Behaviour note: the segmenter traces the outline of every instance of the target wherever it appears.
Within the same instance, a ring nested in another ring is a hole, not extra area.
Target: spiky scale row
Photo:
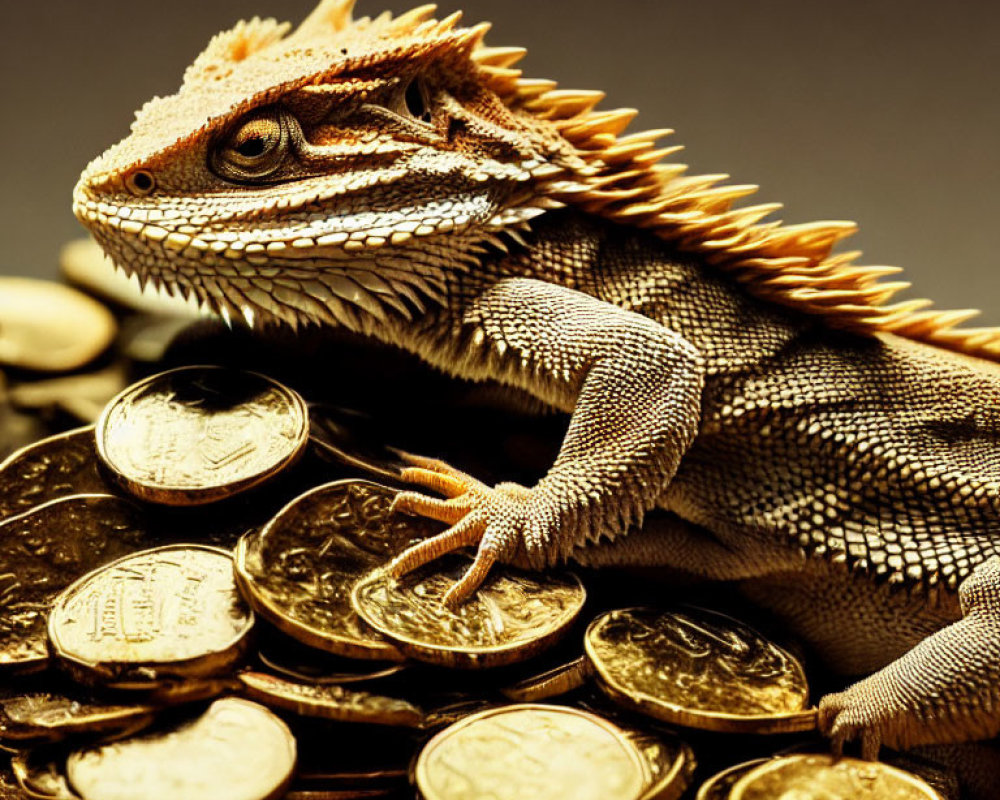
[[[563,176],[549,184],[546,191],[561,201],[623,224],[644,228],[688,251],[705,255],[712,265],[732,276],[756,296],[801,311],[822,316],[833,326],[864,332],[886,331],[980,357],[1000,360],[1000,328],[955,329],[974,315],[970,310],[940,312],[925,310],[930,301],[912,300],[888,306],[889,299],[910,285],[901,281],[880,283],[880,279],[897,271],[883,266],[864,267],[852,263],[859,253],[836,255],[831,252],[838,242],[856,231],[854,223],[833,221],[790,225],[762,221],[782,206],[770,203],[735,209],[732,203],[755,192],[756,186],[716,185],[729,176],[685,176],[686,165],[661,162],[682,147],[655,148],[655,141],[673,132],[668,129],[622,135],[635,112],[631,110],[595,111],[603,92],[559,89],[554,82],[518,77],[509,67],[523,55],[519,49],[503,49],[484,48],[478,57],[483,65],[505,67],[503,79],[494,87],[508,103],[538,117],[556,123],[562,136],[575,146],[594,174],[569,180]]]

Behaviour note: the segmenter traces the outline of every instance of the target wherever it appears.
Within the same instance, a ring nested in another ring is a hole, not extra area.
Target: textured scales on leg
[[[425,461],[406,476],[450,496],[450,506],[433,505],[427,498],[404,494],[398,507],[440,511],[454,527],[395,559],[392,570],[399,575],[450,549],[478,544],[477,560],[466,579],[452,590],[450,601],[463,599],[480,584],[489,565],[500,560],[538,569],[564,560],[572,550],[602,536],[613,537],[640,523],[645,512],[655,505],[697,431],[703,382],[702,363],[697,351],[679,336],[647,318],[566,288],[528,279],[507,279],[494,285],[471,304],[466,317],[494,341],[505,343],[505,355],[517,361],[533,381],[547,383],[574,403],[569,428],[556,462],[546,476],[533,488],[504,483],[492,489],[444,465]],[[606,400],[614,394],[619,400],[610,408]]]
[[[855,254],[833,252],[854,225],[834,222],[783,225],[767,220],[777,204],[738,205],[755,187],[724,184],[720,175],[690,176],[658,142],[669,131],[625,132],[635,112],[596,110],[604,95],[527,78],[514,66],[524,51],[484,46],[486,26],[460,27],[458,14],[437,21],[432,6],[355,20],[348,0],[324,0],[299,27],[254,18],[216,36],[185,73],[179,92],[143,105],[128,137],[88,165],[74,192],[74,211],[119,266],[148,283],[196,298],[232,324],[341,327],[400,347],[452,375],[515,389],[573,417],[557,461],[537,485],[488,487],[441,464],[415,464],[407,475],[444,498],[405,493],[397,507],[447,521],[452,528],[397,560],[398,574],[459,546],[477,547],[476,565],[450,599],[466,597],[498,559],[540,568],[574,555],[595,564],[654,563],[708,580],[738,580],[748,596],[779,614],[829,662],[849,674],[876,674],[823,704],[827,729],[838,739],[860,736],[868,744],[946,741],[996,733],[996,704],[973,708],[966,686],[987,688],[996,682],[991,567],[973,571],[1000,552],[1000,336],[995,330],[958,327],[972,312],[937,312],[924,301],[889,302],[906,283],[884,280],[897,269],[855,265]]]
[[[912,650],[846,691],[823,698],[820,707],[820,727],[839,746],[846,740],[860,736],[865,757],[875,759],[882,744],[898,749],[924,745],[988,739],[1000,735],[1000,557],[994,557],[979,566],[963,583],[959,594],[964,617],[921,641]]]

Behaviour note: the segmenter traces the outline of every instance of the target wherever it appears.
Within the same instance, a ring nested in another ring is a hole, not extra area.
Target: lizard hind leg
[[[820,703],[819,720],[821,730],[832,739],[836,750],[846,741],[860,738],[863,757],[875,759],[882,743],[900,750],[919,745],[948,744],[990,738],[1000,734],[1000,557],[995,556],[980,565],[961,585],[959,595],[964,617],[929,636],[882,669],[841,692],[824,697]]]

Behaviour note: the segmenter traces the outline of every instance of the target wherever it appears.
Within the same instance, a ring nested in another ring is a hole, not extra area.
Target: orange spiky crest
[[[237,115],[296,90],[320,85],[339,72],[402,59],[428,59],[445,52],[456,63],[468,63],[475,78],[502,100],[550,163],[533,173],[540,193],[553,205],[564,203],[611,221],[647,230],[730,276],[753,295],[800,312],[820,316],[832,326],[867,333],[883,331],[1000,362],[1000,328],[957,329],[974,311],[931,311],[927,300],[888,301],[908,283],[881,281],[898,269],[855,265],[856,253],[833,254],[836,245],[855,231],[854,223],[829,221],[790,225],[764,220],[781,206],[773,203],[737,207],[736,201],[756,192],[757,186],[725,184],[726,175],[685,175],[686,165],[664,160],[681,147],[657,148],[657,141],[673,131],[654,130],[624,135],[636,112],[629,109],[595,111],[602,92],[561,90],[554,81],[526,79],[514,65],[525,53],[524,49],[488,47],[482,42],[489,25],[458,29],[459,13],[436,21],[433,5],[420,6],[397,17],[351,18],[354,0],[323,0],[292,34],[287,24],[254,18],[216,36],[187,71],[179,94],[150,101],[137,115],[132,136],[91,164],[90,171],[115,173],[219,127]]]
[[[725,185],[726,175],[687,176],[686,165],[663,161],[682,147],[656,148],[657,141],[674,131],[665,129],[622,135],[636,112],[630,109],[595,111],[603,92],[559,90],[554,82],[527,79],[496,55],[506,49],[480,47],[471,56],[484,66],[484,75],[509,106],[553,123],[589,167],[592,174],[557,177],[545,187],[551,197],[595,215],[652,232],[682,250],[697,255],[744,286],[752,295],[823,319],[831,326],[864,333],[887,332],[975,356],[1000,362],[1000,328],[956,328],[979,312],[972,310],[942,311],[927,308],[932,302],[921,298],[888,304],[893,295],[910,286],[906,281],[880,281],[901,271],[897,267],[855,265],[859,252],[832,253],[836,245],[856,231],[854,222],[825,221],[793,225],[762,221],[782,206],[772,203],[737,207],[734,202],[757,191],[756,185]]]

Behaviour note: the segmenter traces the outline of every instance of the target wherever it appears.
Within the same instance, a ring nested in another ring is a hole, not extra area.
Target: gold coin
[[[49,659],[46,630],[46,618],[50,605],[61,591],[88,572],[149,545],[149,541],[141,511],[129,501],[107,495],[83,495],[53,500],[29,511],[9,518],[0,524],[0,669],[32,670],[44,667]]]
[[[279,797],[290,780],[296,761],[296,742],[285,723],[262,705],[238,698],[227,698],[214,702],[200,717],[165,731],[157,731],[71,753],[67,761],[67,772],[72,787],[86,800],[219,800],[262,800]]]
[[[585,600],[585,591],[578,578],[570,573],[531,574],[508,568],[495,569],[472,598],[456,609],[447,608],[443,602],[444,595],[465,573],[473,561],[469,556],[454,554],[443,558],[397,582],[382,570],[376,570],[357,582],[352,593],[352,603],[361,618],[377,631],[393,641],[402,652],[418,660],[452,667],[484,668],[510,664],[530,658],[556,642],[578,615]]]
[[[667,732],[658,733],[623,727],[623,732],[640,754],[645,766],[645,789],[642,795],[642,800],[678,800],[690,784],[697,764],[692,748],[677,737]]]
[[[509,699],[518,702],[536,702],[564,694],[579,688],[585,684],[592,674],[592,666],[590,660],[584,655],[573,660],[522,680],[514,684],[500,689],[501,693]]]
[[[44,747],[17,753],[11,759],[12,770],[21,790],[29,797],[39,800],[80,800],[70,786],[65,771],[66,751],[58,747]]]
[[[645,788],[643,763],[637,751],[618,728],[598,716],[569,707],[525,704],[490,710],[464,718],[431,739],[420,754],[415,767],[415,780],[424,800],[477,800],[485,797],[501,800],[530,797],[551,800],[638,800]]]
[[[103,703],[92,699],[45,692],[19,695],[0,701],[0,742],[34,744],[42,742],[53,742],[75,734],[105,734],[139,730],[152,722],[156,709],[149,705]]]
[[[123,486],[142,499],[168,505],[192,505],[214,502],[261,484],[293,463],[302,453],[308,440],[308,417],[305,403],[297,393],[261,375],[217,367],[187,367],[158,374],[132,385],[110,402],[97,424],[96,435],[99,456]]]
[[[53,654],[77,679],[122,688],[149,688],[164,680],[205,677],[226,673],[244,657],[254,617],[235,589],[231,554],[221,549],[197,545],[170,545],[127,556],[84,576],[59,594],[49,615],[48,630]]]
[[[53,499],[78,494],[109,494],[109,484],[99,472],[93,426],[87,426],[44,439],[14,452],[0,464],[0,521],[24,512]]]
[[[270,672],[298,683],[317,685],[340,685],[373,682],[396,675],[407,670],[407,665],[396,662],[379,663],[345,658],[307,647],[296,640],[282,637],[281,641],[268,642],[261,645],[256,657],[260,664]]]
[[[0,277],[0,363],[24,369],[52,372],[69,371],[83,366],[97,357],[111,344],[117,331],[117,325],[113,316],[104,306],[78,291],[56,283],[25,278]]]
[[[588,628],[585,638],[586,651],[598,673],[600,687],[619,704],[672,723],[710,730],[737,732],[772,733],[810,730],[816,727],[816,709],[808,709],[808,688],[802,665],[789,653],[765,639],[750,627],[719,614],[694,608],[669,612],[642,607],[607,612],[596,618]]]
[[[423,711],[404,699],[351,690],[335,685],[317,685],[296,683],[260,672],[242,672],[238,676],[244,687],[245,694],[251,699],[269,706],[293,712],[300,715],[342,721],[408,727],[420,727],[424,718]]]
[[[699,787],[695,800],[729,800],[732,787],[746,774],[767,761],[767,759],[756,759],[751,761],[735,765],[715,774]]]
[[[834,759],[828,755],[795,755],[771,759],[742,776],[734,785],[729,796],[731,800],[941,800],[940,795],[919,778],[880,762],[863,761],[851,758]]]
[[[348,657],[400,661],[403,657],[397,648],[363,624],[351,606],[350,592],[355,582],[370,570],[384,564],[408,546],[442,529],[441,524],[403,514],[390,514],[389,507],[398,490],[363,481],[340,481],[315,488],[292,501],[257,535],[246,536],[237,546],[235,561],[238,581],[250,603],[261,615],[285,633],[310,646]]]
[[[232,673],[217,677],[162,680],[144,691],[133,691],[129,694],[141,697],[143,701],[159,707],[175,706],[199,702],[212,699],[239,691],[241,685]]]

